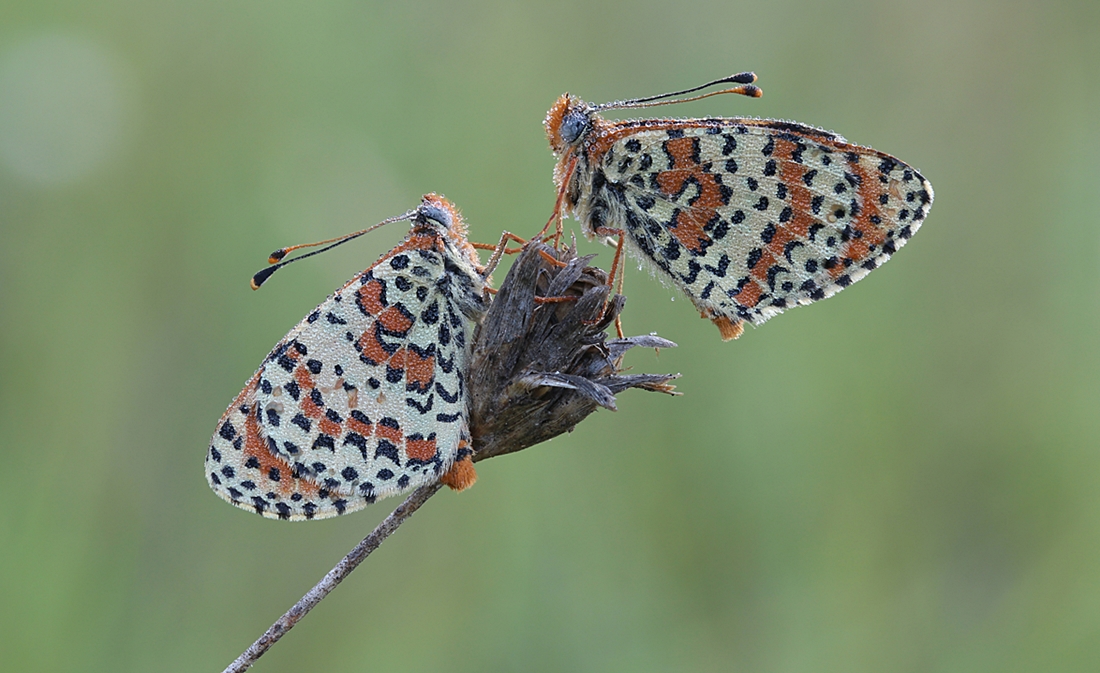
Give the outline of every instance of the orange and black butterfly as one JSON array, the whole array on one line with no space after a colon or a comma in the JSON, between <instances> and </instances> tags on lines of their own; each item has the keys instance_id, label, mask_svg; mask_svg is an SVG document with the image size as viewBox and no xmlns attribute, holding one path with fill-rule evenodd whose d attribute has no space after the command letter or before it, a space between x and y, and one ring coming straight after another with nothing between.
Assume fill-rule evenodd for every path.
<instances>
[{"instance_id":1,"label":"orange and black butterfly","mask_svg":"<svg viewBox=\"0 0 1100 673\"><path fill-rule=\"evenodd\" d=\"M207 451L205 470L209 486L227 502L270 518L305 520L335 516L360 509L377 500L438 480L459 491L477 479L471 460L467 368L474 329L488 308L487 278L499 255L482 267L457 208L441 196L428 194L417 208L380 224L408 220L412 227L403 241L341 287L300 322L274 348L222 416ZM259 287L275 270L314 253L279 262L295 246L275 252L271 265L253 277L253 288ZM340 245L370 230L319 243Z\"/></svg>"},{"instance_id":2,"label":"orange and black butterfly","mask_svg":"<svg viewBox=\"0 0 1100 673\"><path fill-rule=\"evenodd\" d=\"M758 325L786 309L832 296L882 264L918 231L933 202L932 185L915 169L891 155L850 143L837 134L795 122L747 118L605 120L600 112L685 102L723 93L760 97L754 73L742 73L687 90L652 97L594 105L568 94L560 96L543 122L557 162L554 177L559 192L555 215L574 214L588 238L618 237L619 244L689 296L702 315L715 323L724 341L740 336L745 321ZM684 99L669 99L727 82L735 87Z\"/></svg>"}]
</instances>

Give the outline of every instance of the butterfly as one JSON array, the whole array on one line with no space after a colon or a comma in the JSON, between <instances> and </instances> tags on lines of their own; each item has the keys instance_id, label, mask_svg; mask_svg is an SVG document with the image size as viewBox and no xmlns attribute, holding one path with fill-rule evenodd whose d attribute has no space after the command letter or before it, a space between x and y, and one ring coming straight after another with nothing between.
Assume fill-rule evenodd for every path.
<instances>
[{"instance_id":1,"label":"butterfly","mask_svg":"<svg viewBox=\"0 0 1100 673\"><path fill-rule=\"evenodd\" d=\"M746 321L758 325L787 309L829 297L881 265L917 232L932 205L933 187L919 172L893 156L849 142L835 133L794 122L747 118L605 120L600 112L690 101L724 93L760 97L754 73L741 73L694 88L658 96L594 105L564 93L548 112L544 125L557 162L553 176L559 193L553 220L563 214L575 215L588 239L618 237L617 263L623 247L686 294L700 312L717 326L723 341L740 337ZM737 86L684 99L666 100L726 82Z\"/></svg>"},{"instance_id":2,"label":"butterfly","mask_svg":"<svg viewBox=\"0 0 1100 673\"><path fill-rule=\"evenodd\" d=\"M466 239L466 226L455 206L441 196L428 194L416 209L380 224L409 219L412 229L403 241L341 287L302 320L274 348L219 420L204 462L210 488L227 502L270 518L296 520L325 518L360 509L376 500L440 480L459 491L476 480L471 458L466 375L473 331L487 309L488 268L481 265L473 245ZM252 279L256 288L279 267L317 252L267 267ZM272 255L273 264L294 248L285 248ZM340 238L335 246L370 230Z\"/></svg>"}]
</instances>

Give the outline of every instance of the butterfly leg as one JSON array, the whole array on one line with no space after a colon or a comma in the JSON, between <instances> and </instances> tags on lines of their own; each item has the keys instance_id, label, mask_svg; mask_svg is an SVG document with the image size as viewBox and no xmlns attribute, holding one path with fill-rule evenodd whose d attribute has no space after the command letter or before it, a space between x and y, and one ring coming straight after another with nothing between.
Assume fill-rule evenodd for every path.
<instances>
[{"instance_id":1,"label":"butterfly leg","mask_svg":"<svg viewBox=\"0 0 1100 673\"><path fill-rule=\"evenodd\" d=\"M470 243L475 249L490 250L494 251L483 271L483 277L488 277L495 269L504 254L516 254L523 251L523 247L510 249L506 248L507 242L515 242L523 246L527 245L529 241L507 231L503 231L499 242L495 245L483 243ZM543 250L539 250L540 255L550 263L560 268L567 265L558 260ZM493 295L496 291L490 290Z\"/></svg>"},{"instance_id":2,"label":"butterfly leg","mask_svg":"<svg viewBox=\"0 0 1100 673\"><path fill-rule=\"evenodd\" d=\"M567 296L543 297L534 296L534 303L538 305L558 303L562 303L570 301L576 301L581 297L569 295Z\"/></svg>"},{"instance_id":3,"label":"butterfly leg","mask_svg":"<svg viewBox=\"0 0 1100 673\"><path fill-rule=\"evenodd\" d=\"M600 236L612 236L617 237L616 249L608 281L608 287L618 294L622 294L625 275L622 263L622 256L625 232L621 229L602 227L598 227L595 233ZM621 318L616 316L615 325L618 338L625 338L621 323Z\"/></svg>"},{"instance_id":4,"label":"butterfly leg","mask_svg":"<svg viewBox=\"0 0 1100 673\"><path fill-rule=\"evenodd\" d=\"M527 240L520 237L507 231L502 231L501 240L496 244L476 242L470 242L471 246L480 250L491 250L496 251L502 248L507 241L516 242L522 246L528 244ZM517 254L523 250L523 247L510 249L504 248L502 254Z\"/></svg>"},{"instance_id":5,"label":"butterfly leg","mask_svg":"<svg viewBox=\"0 0 1100 673\"><path fill-rule=\"evenodd\" d=\"M542 242L547 242L552 238L554 241L554 248L558 249L563 232L563 218L562 207L566 190L577 166L578 158L574 157L569 163L565 172L556 200L552 215L542 229L534 238L542 240L544 236L552 224L555 224L555 232L552 237L548 236Z\"/></svg>"},{"instance_id":6,"label":"butterfly leg","mask_svg":"<svg viewBox=\"0 0 1100 673\"><path fill-rule=\"evenodd\" d=\"M487 278L495 269L504 254L515 254L523 250L521 248L507 249L508 242L516 242L521 245L526 245L528 241L507 231L503 231L500 238L499 242L495 245L483 243L470 243L474 248L485 250L494 250L482 272L483 277Z\"/></svg>"}]
</instances>

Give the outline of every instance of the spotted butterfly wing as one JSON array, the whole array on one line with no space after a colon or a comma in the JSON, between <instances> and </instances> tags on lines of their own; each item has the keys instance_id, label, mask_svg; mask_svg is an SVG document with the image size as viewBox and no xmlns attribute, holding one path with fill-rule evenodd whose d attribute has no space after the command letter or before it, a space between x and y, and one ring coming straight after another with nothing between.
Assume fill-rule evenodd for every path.
<instances>
[{"instance_id":1,"label":"spotted butterfly wing","mask_svg":"<svg viewBox=\"0 0 1100 673\"><path fill-rule=\"evenodd\" d=\"M620 229L627 249L683 291L703 314L717 325L724 340L740 336L745 321L759 325L783 310L829 297L881 265L918 230L930 208L934 194L930 183L911 167L890 155L849 143L836 134L793 122L732 118L607 121L592 106L566 94L551 111L546 123L551 144L560 159L556 175L565 210L577 216L589 237Z\"/></svg>"},{"instance_id":2,"label":"spotted butterfly wing","mask_svg":"<svg viewBox=\"0 0 1100 673\"><path fill-rule=\"evenodd\" d=\"M413 216L413 229L404 241L329 297L279 342L222 417L207 454L205 471L211 488L226 501L269 517L294 520L323 518L357 510L381 498L415 488L455 472L456 461L464 465L464 481L473 483L469 461L468 404L465 377L473 328L486 310L483 273L456 209L442 198L429 194Z\"/></svg>"}]
</instances>

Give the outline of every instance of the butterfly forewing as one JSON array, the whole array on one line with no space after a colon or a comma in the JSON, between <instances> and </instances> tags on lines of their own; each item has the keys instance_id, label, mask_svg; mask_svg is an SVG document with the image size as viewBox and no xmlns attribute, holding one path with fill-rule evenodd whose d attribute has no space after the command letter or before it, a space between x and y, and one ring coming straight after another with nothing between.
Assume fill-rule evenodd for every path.
<instances>
[{"instance_id":1,"label":"butterfly forewing","mask_svg":"<svg viewBox=\"0 0 1100 673\"><path fill-rule=\"evenodd\" d=\"M768 123L757 120L652 120L643 129L611 131L617 138L606 146L593 179L594 192L603 189L611 220L620 209L629 247L658 267L709 316L728 315L760 324L783 309L828 297L882 263L917 230L931 203L931 186L910 167L887 155L847 143L833 134L787 122ZM594 203L599 209L602 197L594 193Z\"/></svg>"}]
</instances>

